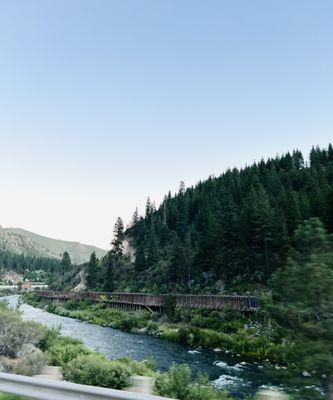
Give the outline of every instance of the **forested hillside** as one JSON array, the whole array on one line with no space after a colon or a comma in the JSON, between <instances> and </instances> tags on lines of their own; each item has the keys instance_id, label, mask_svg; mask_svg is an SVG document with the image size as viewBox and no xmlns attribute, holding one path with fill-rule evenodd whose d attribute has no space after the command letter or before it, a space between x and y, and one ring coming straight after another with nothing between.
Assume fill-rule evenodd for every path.
<instances>
[{"instance_id":1,"label":"forested hillside","mask_svg":"<svg viewBox=\"0 0 333 400\"><path fill-rule=\"evenodd\" d=\"M105 255L106 251L95 246L87 245L76 242L72 242L50 238L19 228L2 228L0 225L0 250L22 255L38 257L61 259L62 255L66 252L70 254L74 264L80 264L88 261L91 253L95 252L99 258Z\"/></svg>"},{"instance_id":2,"label":"forested hillside","mask_svg":"<svg viewBox=\"0 0 333 400\"><path fill-rule=\"evenodd\" d=\"M29 256L21 254L17 254L5 251L0 251L0 269L14 271L18 273L23 273L27 270L32 271L41 270L52 273L58 271L60 272L62 263L61 260L50 258L37 257L33 256Z\"/></svg>"},{"instance_id":3,"label":"forested hillside","mask_svg":"<svg viewBox=\"0 0 333 400\"><path fill-rule=\"evenodd\" d=\"M333 148L330 144L327 149L313 148L306 162L299 150L243 168L229 170L218 177L212 177L188 189L182 183L178 193L174 197L169 193L157 210L148 199L145 215L141 217L135 211L131 225L124 233L121 219L117 220L112 250L97 269L96 259L92 259L87 281L89 286L110 290L118 289L129 290L197 292L205 291L220 292L224 287L239 285L243 283L265 284L276 269L286 264L289 249L292 244L292 233L301 222L315 216L324 223L328 233L333 232ZM126 237L137 251L134 262L123 256L122 240Z\"/></svg>"},{"instance_id":4,"label":"forested hillside","mask_svg":"<svg viewBox=\"0 0 333 400\"><path fill-rule=\"evenodd\" d=\"M0 250L0 282L8 272L14 272L29 280L33 280L38 276L43 278L47 283L51 283L55 280L63 280L67 273L71 272L73 274L77 273L77 266L72 265L70 256L66 251L63 255L61 260L53 258L43 257L39 257L21 254L12 253L7 251ZM74 278L72 282L75 282Z\"/></svg>"}]
</instances>

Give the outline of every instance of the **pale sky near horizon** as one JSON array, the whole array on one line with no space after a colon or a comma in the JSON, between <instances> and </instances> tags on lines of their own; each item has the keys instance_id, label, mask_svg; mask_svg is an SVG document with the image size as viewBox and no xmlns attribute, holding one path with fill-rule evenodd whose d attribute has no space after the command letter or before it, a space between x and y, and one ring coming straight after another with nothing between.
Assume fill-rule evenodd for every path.
<instances>
[{"instance_id":1,"label":"pale sky near horizon","mask_svg":"<svg viewBox=\"0 0 333 400\"><path fill-rule=\"evenodd\" d=\"M229 167L240 166L296 148L308 153L312 145L326 146L333 138L333 1L281 0L192 1L120 0L11 0L0 2L0 178L1 190L0 225L20 227L47 236L108 247L116 217L121 216L128 223L136 206L142 211L148 196L158 204L169 190L175 193L182 179L189 186L213 174L218 175Z\"/></svg>"}]
</instances>

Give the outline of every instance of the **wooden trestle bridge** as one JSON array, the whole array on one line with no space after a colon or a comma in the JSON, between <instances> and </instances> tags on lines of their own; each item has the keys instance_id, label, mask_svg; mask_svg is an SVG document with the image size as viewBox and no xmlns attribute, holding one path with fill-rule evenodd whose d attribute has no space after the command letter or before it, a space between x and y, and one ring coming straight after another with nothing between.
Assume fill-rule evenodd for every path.
<instances>
[{"instance_id":1,"label":"wooden trestle bridge","mask_svg":"<svg viewBox=\"0 0 333 400\"><path fill-rule=\"evenodd\" d=\"M188 308L199 308L215 310L220 310L226 307L232 308L239 311L248 312L252 312L257 311L259 304L258 298L254 296L222 295L201 295L179 294L156 294L101 292L68 292L46 291L35 291L34 293L41 298L52 300L56 302L63 302L71 300L76 300L80 301L89 300L95 303L105 303L112 307L131 310L145 309L154 310L159 310L165 307L170 302L176 306Z\"/></svg>"}]
</instances>

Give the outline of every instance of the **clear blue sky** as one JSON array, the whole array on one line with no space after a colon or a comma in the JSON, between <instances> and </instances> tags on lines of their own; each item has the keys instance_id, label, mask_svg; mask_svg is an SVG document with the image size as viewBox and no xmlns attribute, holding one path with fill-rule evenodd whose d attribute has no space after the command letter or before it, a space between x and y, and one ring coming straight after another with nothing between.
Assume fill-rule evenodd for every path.
<instances>
[{"instance_id":1,"label":"clear blue sky","mask_svg":"<svg viewBox=\"0 0 333 400\"><path fill-rule=\"evenodd\" d=\"M136 206L142 209L148 195L158 203L169 189L175 192L181 179L189 186L211 174L217 175L230 166L243 166L261 158L297 148L308 152L312 145L327 145L333 138L333 2L329 0L196 1L84 0L12 0L2 2L0 16L0 172L1 194L0 225L19 226L50 236L108 246L115 217L121 215L127 222Z\"/></svg>"}]
</instances>

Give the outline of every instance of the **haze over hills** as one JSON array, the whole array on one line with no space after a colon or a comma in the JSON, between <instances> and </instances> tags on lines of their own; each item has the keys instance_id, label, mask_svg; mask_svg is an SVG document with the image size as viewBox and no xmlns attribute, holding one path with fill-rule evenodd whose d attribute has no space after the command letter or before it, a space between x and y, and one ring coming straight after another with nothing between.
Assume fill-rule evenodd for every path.
<instances>
[{"instance_id":1,"label":"haze over hills","mask_svg":"<svg viewBox=\"0 0 333 400\"><path fill-rule=\"evenodd\" d=\"M82 244L78 242L73 242L49 238L20 228L4 228L0 227L0 250L8 251L13 253L20 254L42 257L56 258L59 259L66 250L71 256L72 263L77 264L83 263L89 260L91 253L95 251L97 258L103 257L106 253L106 251L95 246Z\"/></svg>"}]
</instances>

